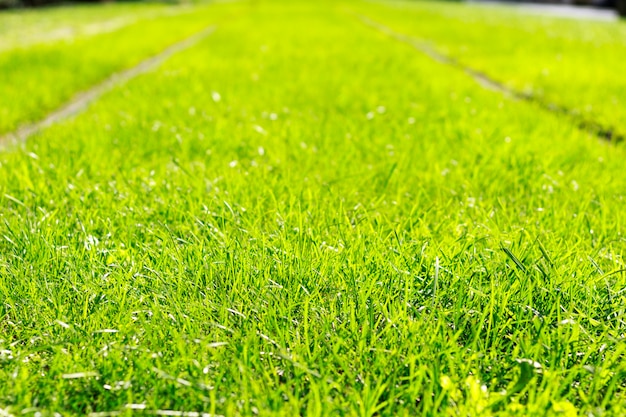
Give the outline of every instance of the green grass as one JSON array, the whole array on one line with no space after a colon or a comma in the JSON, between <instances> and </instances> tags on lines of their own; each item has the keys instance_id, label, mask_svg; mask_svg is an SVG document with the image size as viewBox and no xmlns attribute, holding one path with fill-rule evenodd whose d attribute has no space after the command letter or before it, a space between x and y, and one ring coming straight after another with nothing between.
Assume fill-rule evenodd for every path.
<instances>
[{"instance_id":1,"label":"green grass","mask_svg":"<svg viewBox=\"0 0 626 417\"><path fill-rule=\"evenodd\" d=\"M111 413L149 415L187 411L224 415L305 416L442 415L621 415L625 414L624 272L624 146L606 143L555 115L483 89L464 73L436 62L360 23L346 8L370 7L360 3L258 1L223 6L243 11L237 19L226 20L210 38L169 60L163 67L113 90L76 119L56 125L0 156L0 406L6 415Z\"/></svg>"},{"instance_id":2,"label":"green grass","mask_svg":"<svg viewBox=\"0 0 626 417\"><path fill-rule=\"evenodd\" d=\"M50 43L60 40L68 40L80 35L94 35L105 32L109 32L143 19L183 10L183 8L172 8L160 3L109 3L104 5L84 4L78 4L70 6L27 9L20 9L4 10L0 16L0 50L5 50L42 43Z\"/></svg>"},{"instance_id":3,"label":"green grass","mask_svg":"<svg viewBox=\"0 0 626 417\"><path fill-rule=\"evenodd\" d=\"M185 38L211 24L225 19L235 8L220 4L189 6L158 6L148 4L100 7L107 12L97 16L95 7L82 7L76 12L69 8L51 9L47 21L43 12L30 12L12 13L0 16L0 27L6 24L9 29L0 31L0 72L3 78L0 84L0 133L9 132L26 123L38 120L82 90L116 72L134 65L146 58L159 52L167 46Z\"/></svg>"},{"instance_id":4,"label":"green grass","mask_svg":"<svg viewBox=\"0 0 626 417\"><path fill-rule=\"evenodd\" d=\"M509 9L463 3L446 3L434 5L428 2L393 0L367 3L353 9L383 23L404 34L425 40L438 50L484 73L518 91L536 96L547 102L566 107L584 119L599 123L621 135L626 135L624 124L626 117L626 65L623 58L626 54L626 26L624 22L601 22L532 16Z\"/></svg>"}]
</instances>

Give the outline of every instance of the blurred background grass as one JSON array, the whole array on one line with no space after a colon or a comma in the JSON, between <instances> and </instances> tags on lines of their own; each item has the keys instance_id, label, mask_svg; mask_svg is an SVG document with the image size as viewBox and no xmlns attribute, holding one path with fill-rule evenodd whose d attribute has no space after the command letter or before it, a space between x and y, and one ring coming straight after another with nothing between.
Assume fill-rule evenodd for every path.
<instances>
[{"instance_id":1,"label":"blurred background grass","mask_svg":"<svg viewBox=\"0 0 626 417\"><path fill-rule=\"evenodd\" d=\"M22 8L48 6L64 4L87 3L98 4L115 2L112 0L74 0L70 1L66 0L0 0L0 9ZM144 3L148 2L155 3L178 4L195 3L199 2L197 0L122 0L126 3Z\"/></svg>"}]
</instances>

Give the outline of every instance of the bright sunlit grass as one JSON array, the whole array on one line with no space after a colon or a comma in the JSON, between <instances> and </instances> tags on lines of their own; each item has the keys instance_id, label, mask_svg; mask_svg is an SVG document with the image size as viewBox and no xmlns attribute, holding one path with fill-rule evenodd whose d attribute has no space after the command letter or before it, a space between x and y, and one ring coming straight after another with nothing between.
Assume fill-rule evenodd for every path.
<instances>
[{"instance_id":1,"label":"bright sunlit grass","mask_svg":"<svg viewBox=\"0 0 626 417\"><path fill-rule=\"evenodd\" d=\"M443 3L435 5L422 1L389 0L369 2L355 9L407 35L426 40L436 49L522 93L533 95L549 103L565 107L581 118L598 123L620 135L626 135L626 76L626 24L622 22L603 22L532 16L507 9L467 3Z\"/></svg>"},{"instance_id":2,"label":"bright sunlit grass","mask_svg":"<svg viewBox=\"0 0 626 417\"><path fill-rule=\"evenodd\" d=\"M484 89L461 71L441 64L361 23L353 13L371 11L371 4L259 1L224 4L219 16L197 18L220 26L210 38L173 58L155 72L138 77L105 96L77 118L59 124L0 154L0 415L191 415L361 416L622 415L626 412L624 393L624 287L624 149L573 127L566 119ZM428 3L434 14L443 5Z\"/></svg>"},{"instance_id":3,"label":"bright sunlit grass","mask_svg":"<svg viewBox=\"0 0 626 417\"><path fill-rule=\"evenodd\" d=\"M5 25L10 29L0 30L0 129L0 135L13 130L26 123L38 120L82 90L102 80L112 73L117 72L137 64L142 60L159 52L168 46L197 32L237 11L239 6L217 4L201 5L196 7L143 5L100 6L106 12L101 16L96 14L95 6L88 8L83 6L75 15L72 8L51 9L49 19L45 19L43 13L33 11L0 15L0 29Z\"/></svg>"}]
</instances>

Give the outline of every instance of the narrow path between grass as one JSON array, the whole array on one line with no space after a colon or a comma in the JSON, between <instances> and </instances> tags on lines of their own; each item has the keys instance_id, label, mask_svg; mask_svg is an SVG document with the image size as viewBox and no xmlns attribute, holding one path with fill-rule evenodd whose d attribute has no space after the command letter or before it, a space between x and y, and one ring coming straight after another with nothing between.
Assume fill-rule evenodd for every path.
<instances>
[{"instance_id":1,"label":"narrow path between grass","mask_svg":"<svg viewBox=\"0 0 626 417\"><path fill-rule=\"evenodd\" d=\"M157 67L173 55L194 45L215 31L216 25L210 25L201 31L166 48L158 54L144 60L135 66L120 72L114 73L105 80L84 91L79 93L72 99L39 121L24 125L19 128L0 137L0 147L22 142L37 132L63 120L74 116L83 111L94 101L117 86L139 75L147 72Z\"/></svg>"},{"instance_id":2,"label":"narrow path between grass","mask_svg":"<svg viewBox=\"0 0 626 417\"><path fill-rule=\"evenodd\" d=\"M364 15L352 12L350 13L359 18L362 23L387 35L401 42L408 44L437 62L451 66L463 71L484 88L499 92L509 97L530 102L537 105L544 110L569 117L579 129L589 132L607 141L620 142L626 140L626 136L615 131L612 127L604 125L595 121L583 118L578 114L567 107L546 101L535 95L518 91L509 87L486 74L464 64L453 57L435 50L427 40L420 39L397 32L391 28Z\"/></svg>"}]
</instances>

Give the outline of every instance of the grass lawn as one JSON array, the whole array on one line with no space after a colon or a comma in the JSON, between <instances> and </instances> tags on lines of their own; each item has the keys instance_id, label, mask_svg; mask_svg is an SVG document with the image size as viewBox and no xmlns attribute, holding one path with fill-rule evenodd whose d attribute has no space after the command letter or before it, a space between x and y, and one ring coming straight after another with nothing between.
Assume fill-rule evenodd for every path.
<instances>
[{"instance_id":1,"label":"grass lawn","mask_svg":"<svg viewBox=\"0 0 626 417\"><path fill-rule=\"evenodd\" d=\"M112 73L132 66L162 50L166 47L230 16L239 7L222 4L211 4L194 7L178 6L160 6L148 3L78 7L75 13L73 8L61 7L43 11L23 11L0 14L0 73L2 77L0 84L0 134L11 131L28 122L38 120L82 90L102 80Z\"/></svg>"},{"instance_id":2,"label":"grass lawn","mask_svg":"<svg viewBox=\"0 0 626 417\"><path fill-rule=\"evenodd\" d=\"M201 6L198 12L143 22L85 40L96 45L105 36L121 40L125 30L139 31L162 24L181 36L188 20L200 27L216 23L219 29L200 43L172 57L164 65L111 91L82 113L0 153L0 415L129 415L394 416L568 416L617 416L626 414L625 272L624 145L610 143L574 126L571 120L485 89L460 70L437 62L362 23L353 12L366 13L383 6L358 1L328 2L260 0ZM48 84L35 82L41 70L33 64L24 73L37 96L55 90ZM452 4L426 3L415 6L437 15L453 8ZM380 17L402 22L419 17L390 10ZM131 37L118 45L123 50L142 44L148 37ZM46 46L60 51L76 47L59 40ZM70 53L57 70L82 60ZM526 17L528 25L545 23L545 19ZM516 15L500 12L499 19L517 19ZM620 34L624 25L615 22L611 29ZM38 54L38 45L19 52ZM596 35L592 26L579 37ZM570 24L556 19L550 25Z\"/></svg>"},{"instance_id":3,"label":"grass lawn","mask_svg":"<svg viewBox=\"0 0 626 417\"><path fill-rule=\"evenodd\" d=\"M418 1L390 0L366 3L354 8L355 12L368 16L402 33L430 43L437 50L459 61L522 93L533 95L549 103L564 107L584 120L594 121L622 136L626 135L626 59L626 25L622 22L603 22L532 16L510 10L472 4L444 3L433 6L432 2Z\"/></svg>"}]
</instances>

